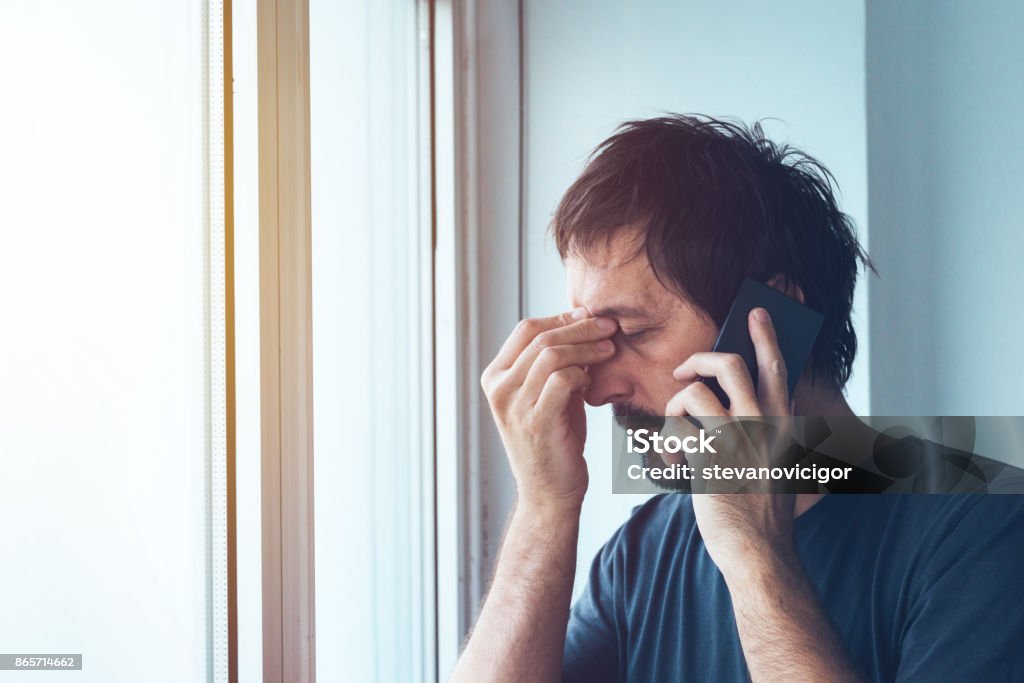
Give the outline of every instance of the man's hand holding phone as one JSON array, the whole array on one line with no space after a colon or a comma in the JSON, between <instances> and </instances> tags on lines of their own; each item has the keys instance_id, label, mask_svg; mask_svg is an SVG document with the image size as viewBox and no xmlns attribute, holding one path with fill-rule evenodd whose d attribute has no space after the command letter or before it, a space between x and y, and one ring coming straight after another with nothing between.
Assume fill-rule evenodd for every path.
<instances>
[{"instance_id":1,"label":"man's hand holding phone","mask_svg":"<svg viewBox=\"0 0 1024 683\"><path fill-rule=\"evenodd\" d=\"M756 354L758 373L757 390L742 356L730 353L704 352L694 354L674 370L673 377L687 385L666 404L665 416L710 418L714 426L735 422L739 418L768 417L774 426L773 434L788 434L786 421L792 414L785 363L771 319L764 308L754 308L748 315L749 332ZM712 494L693 495L693 506L699 529L708 552L728 580L764 557L780 554L788 560L794 552L792 530L795 498L792 494L769 493ZM729 399L730 407L726 408L710 388L699 379L714 376ZM779 452L779 444L751 444L749 448L750 457L756 458ZM730 452L738 460L746 459L744 454ZM743 465L766 465L770 463L746 462Z\"/></svg>"},{"instance_id":2,"label":"man's hand holding phone","mask_svg":"<svg viewBox=\"0 0 1024 683\"><path fill-rule=\"evenodd\" d=\"M586 423L582 393L590 382L585 366L606 361L615 354L615 346L611 339L618 326L613 319L592 317L584 307L555 316L523 320L518 324L497 355L482 374L481 381L509 458L511 468L517 482L520 505L542 508L578 509L588 485L588 476L583 451L586 435Z\"/></svg>"}]
</instances>

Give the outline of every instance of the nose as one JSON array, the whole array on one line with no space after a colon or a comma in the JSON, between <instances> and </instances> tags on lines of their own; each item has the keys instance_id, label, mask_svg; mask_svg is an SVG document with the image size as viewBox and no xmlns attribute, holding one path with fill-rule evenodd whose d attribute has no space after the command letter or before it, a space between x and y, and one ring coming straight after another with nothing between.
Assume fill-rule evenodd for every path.
<instances>
[{"instance_id":1,"label":"nose","mask_svg":"<svg viewBox=\"0 0 1024 683\"><path fill-rule=\"evenodd\" d=\"M584 399L589 405L596 406L627 401L632 397L634 390L633 384L616 354L613 358L605 362L589 366L588 371L591 380L589 386L584 394Z\"/></svg>"}]
</instances>

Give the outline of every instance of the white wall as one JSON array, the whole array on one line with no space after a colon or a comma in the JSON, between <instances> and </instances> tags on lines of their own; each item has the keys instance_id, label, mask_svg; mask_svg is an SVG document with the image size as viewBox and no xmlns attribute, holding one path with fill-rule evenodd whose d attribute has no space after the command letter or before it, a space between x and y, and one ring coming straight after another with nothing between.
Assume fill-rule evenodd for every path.
<instances>
[{"instance_id":1,"label":"white wall","mask_svg":"<svg viewBox=\"0 0 1024 683\"><path fill-rule=\"evenodd\" d=\"M581 169L585 155L619 123L633 117L651 117L665 111L734 115L750 122L767 116L782 119L765 126L774 139L787 140L819 158L838 177L844 209L853 216L866 243L867 233L864 68L864 6L859 0L824 3L811 1L766 4L762 2L613 2L609 0L550 2L531 0L525 6L526 218L527 316L545 315L567 308L562 268L552 243L543 237L557 201ZM611 495L610 408L590 409L590 440L586 451L592 482L585 504L580 538L579 569L585 571L595 552L638 501L632 496ZM858 293L855 316L863 346L847 393L856 411L868 411L867 336L863 286ZM583 586L578 574L576 592Z\"/></svg>"},{"instance_id":2,"label":"white wall","mask_svg":"<svg viewBox=\"0 0 1024 683\"><path fill-rule=\"evenodd\" d=\"M881 415L1003 415L1024 413L1019 352L1024 331L1020 300L1024 246L1021 218L1024 213L1024 139L1021 134L1020 112L1024 109L1023 64L1018 33L1024 22L1024 7L1015 2L883 2L868 0L867 75L872 245L882 275L871 282L871 396L874 412Z\"/></svg>"},{"instance_id":3,"label":"white wall","mask_svg":"<svg viewBox=\"0 0 1024 683\"><path fill-rule=\"evenodd\" d=\"M82 672L0 673L2 680L67 681L201 681L207 678L206 460L204 362L204 264L202 118L202 3L173 0L105 2L5 3L0 14L0 63L4 64L4 98L0 113L3 149L0 179L0 533L4 547L0 573L0 647L7 653L82 653Z\"/></svg>"}]
</instances>

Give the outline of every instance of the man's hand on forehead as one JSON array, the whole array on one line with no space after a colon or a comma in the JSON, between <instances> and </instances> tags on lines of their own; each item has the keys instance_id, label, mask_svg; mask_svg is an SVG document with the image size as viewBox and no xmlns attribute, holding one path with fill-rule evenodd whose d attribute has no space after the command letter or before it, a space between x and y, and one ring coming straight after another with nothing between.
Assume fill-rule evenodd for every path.
<instances>
[{"instance_id":1,"label":"man's hand on forehead","mask_svg":"<svg viewBox=\"0 0 1024 683\"><path fill-rule=\"evenodd\" d=\"M573 508L581 503L589 480L582 455L587 430L582 393L590 384L587 366L607 361L615 354L615 344L610 339L618 328L616 321L607 317L595 317L583 306L551 317L527 319L519 323L481 377L481 382L508 453L510 464L517 481L520 502L537 508L566 507Z\"/></svg>"},{"instance_id":2,"label":"man's hand on forehead","mask_svg":"<svg viewBox=\"0 0 1024 683\"><path fill-rule=\"evenodd\" d=\"M612 336L618 327L616 321L608 317L594 317L586 307L580 307L551 317L524 319L518 324L490 366L499 369L509 369L514 372L528 370L543 349L572 345L593 344L597 351L597 343ZM580 352L560 349L548 355L556 354L581 356ZM609 352L615 349L602 346Z\"/></svg>"}]
</instances>

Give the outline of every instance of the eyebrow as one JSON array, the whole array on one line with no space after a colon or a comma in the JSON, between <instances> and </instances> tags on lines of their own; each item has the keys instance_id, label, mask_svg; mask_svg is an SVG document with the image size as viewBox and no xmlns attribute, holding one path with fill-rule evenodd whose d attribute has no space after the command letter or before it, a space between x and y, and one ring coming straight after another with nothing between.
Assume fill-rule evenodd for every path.
<instances>
[{"instance_id":1,"label":"eyebrow","mask_svg":"<svg viewBox=\"0 0 1024 683\"><path fill-rule=\"evenodd\" d=\"M635 318L650 317L650 312L644 308L625 305L627 306L614 306L591 310L592 315L596 317L627 318Z\"/></svg>"}]
</instances>

